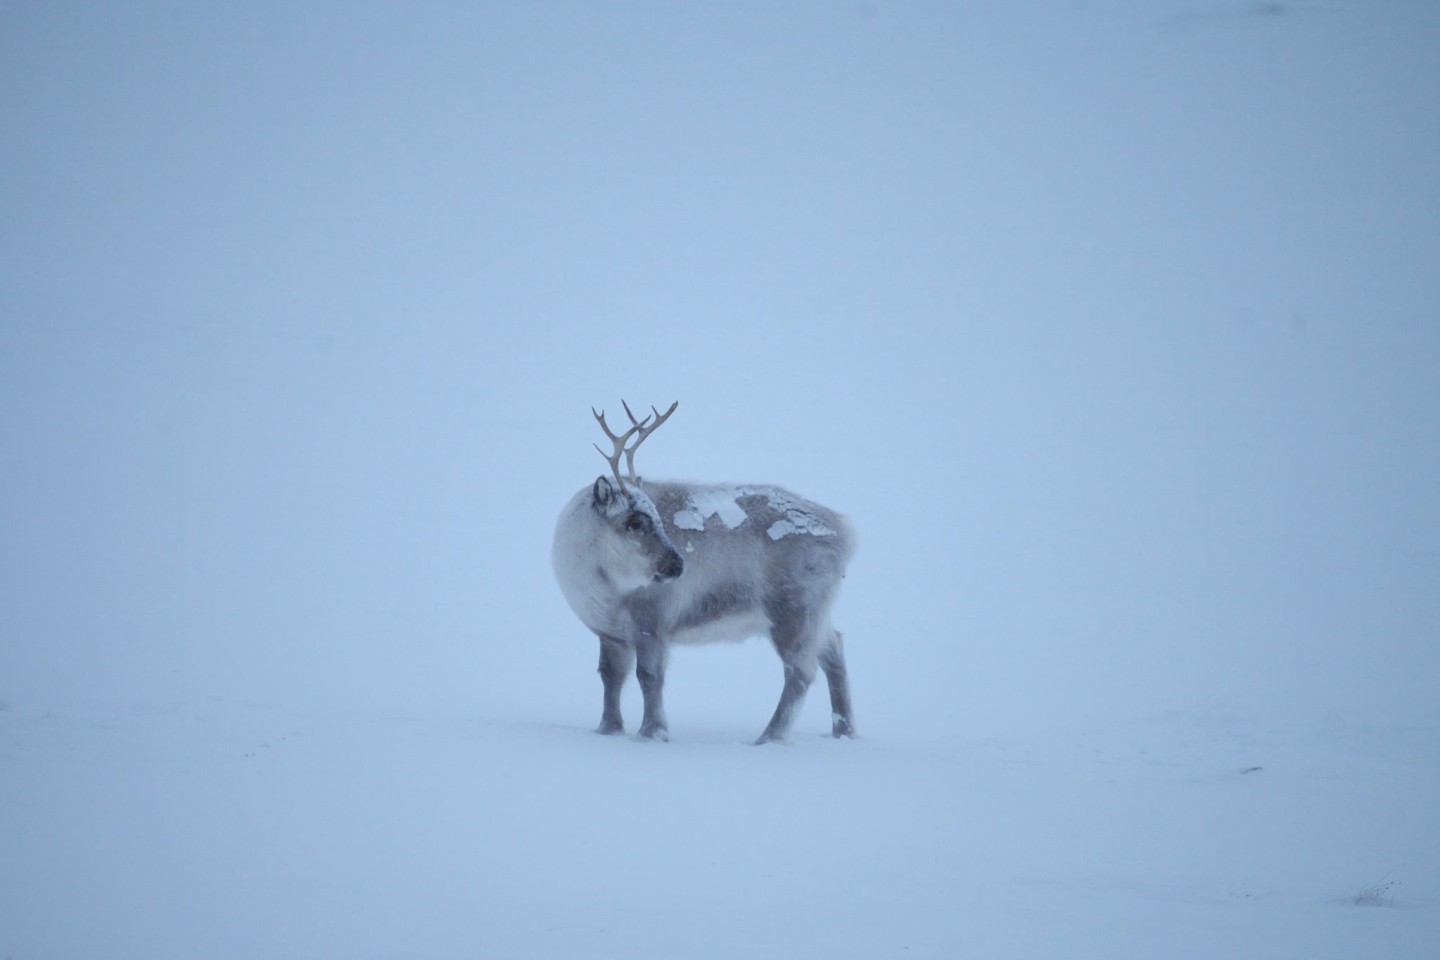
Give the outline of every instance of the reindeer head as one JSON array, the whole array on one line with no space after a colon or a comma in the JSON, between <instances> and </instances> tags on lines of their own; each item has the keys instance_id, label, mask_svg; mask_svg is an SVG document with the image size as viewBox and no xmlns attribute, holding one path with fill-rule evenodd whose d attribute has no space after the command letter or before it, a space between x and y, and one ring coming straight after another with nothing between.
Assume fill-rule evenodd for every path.
<instances>
[{"instance_id":1,"label":"reindeer head","mask_svg":"<svg viewBox=\"0 0 1440 960\"><path fill-rule=\"evenodd\" d=\"M597 449L610 465L612 477L598 476L591 490L590 508L607 529L598 542L603 544L600 569L606 577L622 585L637 586L676 579L684 572L684 561L667 535L658 511L635 474L633 460L635 452L648 436L672 415L679 403L675 401L663 415L652 406L652 415L638 421L625 403L621 402L633 426L618 435L610 429L602 412L591 410L614 447L609 457L597 444ZM625 458L628 477L622 477L619 467L622 454Z\"/></svg>"}]
</instances>

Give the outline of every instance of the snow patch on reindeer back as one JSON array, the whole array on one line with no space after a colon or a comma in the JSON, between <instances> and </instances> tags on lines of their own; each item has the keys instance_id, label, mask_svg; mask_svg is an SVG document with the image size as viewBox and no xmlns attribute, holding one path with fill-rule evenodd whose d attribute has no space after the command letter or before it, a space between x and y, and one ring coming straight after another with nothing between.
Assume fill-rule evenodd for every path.
<instances>
[{"instance_id":1,"label":"snow patch on reindeer back","mask_svg":"<svg viewBox=\"0 0 1440 960\"><path fill-rule=\"evenodd\" d=\"M687 493L683 507L673 515L673 523L680 529L703 531L710 517L718 517L727 529L735 529L751 517L737 501L747 497L763 497L770 511L781 515L768 526L767 534L774 541L793 535L834 536L838 532L808 507L807 503L776 487L746 485L746 486L700 488Z\"/></svg>"},{"instance_id":2,"label":"snow patch on reindeer back","mask_svg":"<svg viewBox=\"0 0 1440 960\"><path fill-rule=\"evenodd\" d=\"M747 515L736 501L740 491L735 488L703 488L692 491L686 495L684 507L673 515L673 522L678 528L703 532L707 520L712 516L717 516L728 529L735 529L747 519Z\"/></svg>"},{"instance_id":3,"label":"snow patch on reindeer back","mask_svg":"<svg viewBox=\"0 0 1440 960\"><path fill-rule=\"evenodd\" d=\"M805 504L790 496L781 490L768 488L764 491L773 510L784 515L766 530L772 540L778 540L790 535L834 536L837 532L820 517L806 508Z\"/></svg>"}]
</instances>

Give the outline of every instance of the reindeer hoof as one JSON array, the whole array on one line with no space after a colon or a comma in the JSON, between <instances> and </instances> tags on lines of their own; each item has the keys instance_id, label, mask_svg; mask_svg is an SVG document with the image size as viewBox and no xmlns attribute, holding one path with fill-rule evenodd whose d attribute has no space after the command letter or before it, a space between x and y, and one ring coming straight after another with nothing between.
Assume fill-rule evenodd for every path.
<instances>
[{"instance_id":1,"label":"reindeer hoof","mask_svg":"<svg viewBox=\"0 0 1440 960\"><path fill-rule=\"evenodd\" d=\"M595 729L595 733L603 735L619 735L624 733L624 729L623 722L618 720L602 720L599 726Z\"/></svg>"},{"instance_id":2,"label":"reindeer hoof","mask_svg":"<svg viewBox=\"0 0 1440 960\"><path fill-rule=\"evenodd\" d=\"M656 724L643 726L637 735L637 739L644 740L652 740L660 742L667 742L669 738L668 733L668 729L662 725Z\"/></svg>"},{"instance_id":3,"label":"reindeer hoof","mask_svg":"<svg viewBox=\"0 0 1440 960\"><path fill-rule=\"evenodd\" d=\"M837 718L833 721L832 730L832 737L838 739L844 737L853 739L857 737L853 726L848 719Z\"/></svg>"}]
</instances>

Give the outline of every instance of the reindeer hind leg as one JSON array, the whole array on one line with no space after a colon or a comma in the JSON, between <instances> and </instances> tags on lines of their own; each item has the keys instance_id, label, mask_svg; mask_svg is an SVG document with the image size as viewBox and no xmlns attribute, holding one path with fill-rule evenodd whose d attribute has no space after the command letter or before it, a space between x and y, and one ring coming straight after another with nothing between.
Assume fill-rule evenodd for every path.
<instances>
[{"instance_id":1,"label":"reindeer hind leg","mask_svg":"<svg viewBox=\"0 0 1440 960\"><path fill-rule=\"evenodd\" d=\"M817 663L816 640L813 629L809 624L808 612L803 608L789 607L769 610L772 623L771 638L784 667L784 684L779 702L769 723L755 743L759 744L784 740L814 678Z\"/></svg>"},{"instance_id":2,"label":"reindeer hind leg","mask_svg":"<svg viewBox=\"0 0 1440 960\"><path fill-rule=\"evenodd\" d=\"M852 714L847 669L845 661L842 635L832 628L826 634L818 654L819 664L826 677L829 689L832 712L832 737L856 737Z\"/></svg>"}]
</instances>

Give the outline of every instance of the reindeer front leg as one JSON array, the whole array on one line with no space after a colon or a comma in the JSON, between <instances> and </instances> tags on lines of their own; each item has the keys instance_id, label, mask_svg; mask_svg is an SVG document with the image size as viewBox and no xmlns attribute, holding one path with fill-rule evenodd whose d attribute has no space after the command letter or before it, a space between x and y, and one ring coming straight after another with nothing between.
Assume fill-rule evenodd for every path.
<instances>
[{"instance_id":1,"label":"reindeer front leg","mask_svg":"<svg viewBox=\"0 0 1440 960\"><path fill-rule=\"evenodd\" d=\"M599 633L600 647L599 672L603 683L604 693L602 719L595 732L610 735L620 734L625 731L621 711L621 691L635 660L635 650L621 639Z\"/></svg>"},{"instance_id":2,"label":"reindeer front leg","mask_svg":"<svg viewBox=\"0 0 1440 960\"><path fill-rule=\"evenodd\" d=\"M642 689L644 712L638 735L640 739L668 740L668 727L663 704L663 687L668 650L659 630L659 611L654 599L644 590L634 593L626 602L632 625L631 637L636 656L636 675Z\"/></svg>"},{"instance_id":3,"label":"reindeer front leg","mask_svg":"<svg viewBox=\"0 0 1440 960\"><path fill-rule=\"evenodd\" d=\"M646 590L636 590L626 602L631 618L631 641L635 648L635 678L639 680L639 691L645 698L645 717L639 721L639 739L644 740L670 740L670 724L665 723L665 662L670 654L660 633L660 608Z\"/></svg>"},{"instance_id":4,"label":"reindeer front leg","mask_svg":"<svg viewBox=\"0 0 1440 960\"><path fill-rule=\"evenodd\" d=\"M644 712L638 738L668 741L668 725L663 704L663 684L668 652L665 644L653 633L640 634L636 644L636 674L643 694Z\"/></svg>"}]
</instances>

